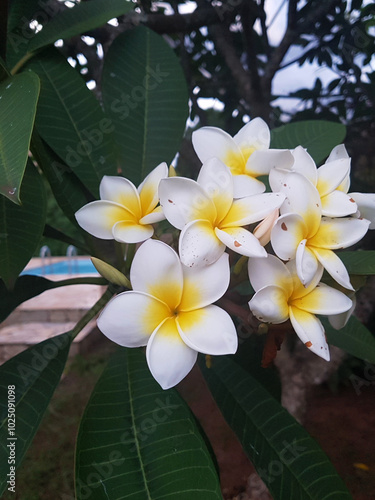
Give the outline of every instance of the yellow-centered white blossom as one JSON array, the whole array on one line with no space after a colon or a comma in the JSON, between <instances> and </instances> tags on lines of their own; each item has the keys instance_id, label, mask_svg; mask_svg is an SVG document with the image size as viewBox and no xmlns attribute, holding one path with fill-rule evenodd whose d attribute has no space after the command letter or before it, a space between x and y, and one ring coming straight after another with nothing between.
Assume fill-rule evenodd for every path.
<instances>
[{"instance_id":1,"label":"yellow-centered white blossom","mask_svg":"<svg viewBox=\"0 0 375 500\"><path fill-rule=\"evenodd\" d=\"M215 127L203 127L192 133L192 140L194 148L200 160L204 163L208 160L215 157L219 159L228 166L233 176L234 186L234 199L265 192L265 184L256 178L268 174L273 167L288 168L293 164L293 158L289 150L269 149L270 143L270 132L266 123L260 118L255 118L244 125L233 138L227 132Z\"/></svg>"},{"instance_id":2,"label":"yellow-centered white blossom","mask_svg":"<svg viewBox=\"0 0 375 500\"><path fill-rule=\"evenodd\" d=\"M228 255L224 254L213 264L202 269L192 269L182 265L178 256L172 248L160 241L149 240L142 244L136 253L131 267L130 278L133 290L121 293L109 302L98 319L98 327L108 338L122 346L137 347L147 345L146 352L147 360L151 373L164 389L168 389L182 380L192 368L197 358L197 352L214 355L233 354L237 348L237 338L235 326L227 312L212 304L224 294L229 284L230 272Z\"/></svg>"},{"instance_id":3,"label":"yellow-centered white blossom","mask_svg":"<svg viewBox=\"0 0 375 500\"><path fill-rule=\"evenodd\" d=\"M266 252L256 237L243 226L262 220L277 209L285 199L285 195L281 193L266 193L249 196L239 199L233 199L233 178L227 166L215 157L204 162L196 182L190 179L179 177L165 179L160 182L159 190L160 202L167 220L175 227L182 230L179 241L179 250L181 261L189 267L207 265L216 261L223 253L226 247L242 255L259 257L266 256Z\"/></svg>"},{"instance_id":4,"label":"yellow-centered white blossom","mask_svg":"<svg viewBox=\"0 0 375 500\"><path fill-rule=\"evenodd\" d=\"M320 321L315 315L336 315L349 311L352 306L352 301L343 293L320 282L323 271L323 266L319 265L315 274L308 287L304 287L296 273L295 261L290 261L286 265L275 256L269 255L264 259L250 258L248 265L249 279L256 293L249 302L249 306L254 315L262 322L277 324L283 323L289 319L297 335L306 346L316 354L329 362L329 351L325 336L324 329Z\"/></svg>"},{"instance_id":5,"label":"yellow-centered white blossom","mask_svg":"<svg viewBox=\"0 0 375 500\"><path fill-rule=\"evenodd\" d=\"M159 206L158 187L161 179L168 177L168 168L166 163L161 163L149 174L137 189L132 182L125 178L117 176L104 176L100 184L100 200L89 203L76 212L75 216L80 226L92 235L102 239L114 239L119 242L130 243L138 243L150 238L154 232L152 224L165 219L161 207Z\"/></svg>"}]
</instances>

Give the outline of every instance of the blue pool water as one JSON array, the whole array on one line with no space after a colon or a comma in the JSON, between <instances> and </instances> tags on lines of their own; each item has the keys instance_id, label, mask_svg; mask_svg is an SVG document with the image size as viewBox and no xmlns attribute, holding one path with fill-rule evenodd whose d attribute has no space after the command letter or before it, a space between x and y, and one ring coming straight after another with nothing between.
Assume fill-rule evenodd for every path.
<instances>
[{"instance_id":1,"label":"blue pool water","mask_svg":"<svg viewBox=\"0 0 375 500\"><path fill-rule=\"evenodd\" d=\"M35 275L39 276L57 274L67 275L74 274L91 274L93 273L98 274L95 268L90 259L78 259L71 261L63 261L57 262L34 268L29 269L23 272L22 275Z\"/></svg>"}]
</instances>

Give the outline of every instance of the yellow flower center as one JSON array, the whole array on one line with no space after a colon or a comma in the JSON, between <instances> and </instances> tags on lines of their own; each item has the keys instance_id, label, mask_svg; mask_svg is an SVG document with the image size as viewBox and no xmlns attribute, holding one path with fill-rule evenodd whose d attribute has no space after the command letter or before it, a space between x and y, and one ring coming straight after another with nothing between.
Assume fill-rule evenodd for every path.
<instances>
[{"instance_id":1,"label":"yellow flower center","mask_svg":"<svg viewBox=\"0 0 375 500\"><path fill-rule=\"evenodd\" d=\"M225 159L224 163L230 168L232 175L242 175L246 173L245 170L247 161L251 155L256 149L253 147L246 147L241 149L241 153L239 154L233 151L229 151Z\"/></svg>"}]
</instances>

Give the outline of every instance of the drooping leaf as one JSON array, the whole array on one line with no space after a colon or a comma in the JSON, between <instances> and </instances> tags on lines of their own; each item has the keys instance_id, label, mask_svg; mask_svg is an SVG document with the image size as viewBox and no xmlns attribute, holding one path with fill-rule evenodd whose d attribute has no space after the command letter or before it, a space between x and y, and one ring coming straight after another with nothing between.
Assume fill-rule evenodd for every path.
<instances>
[{"instance_id":1,"label":"drooping leaf","mask_svg":"<svg viewBox=\"0 0 375 500\"><path fill-rule=\"evenodd\" d=\"M338 254L350 274L363 275L371 275L375 274L375 251L369 251L343 251Z\"/></svg>"},{"instance_id":2,"label":"drooping leaf","mask_svg":"<svg viewBox=\"0 0 375 500\"><path fill-rule=\"evenodd\" d=\"M329 343L334 345L342 349L353 356L375 363L375 337L356 317L352 316L349 320L346 326L339 330L334 329L326 318L321 319L325 329L327 337Z\"/></svg>"},{"instance_id":3,"label":"drooping leaf","mask_svg":"<svg viewBox=\"0 0 375 500\"><path fill-rule=\"evenodd\" d=\"M0 367L0 496L6 488L11 465L18 468L39 426L55 389L58 384L65 365L72 339L69 333L64 333L33 346L9 360ZM8 460L11 456L10 443L14 443L15 463L9 464ZM15 427L13 427L13 420L9 419L9 415L15 415ZM8 401L14 404L9 412Z\"/></svg>"},{"instance_id":4,"label":"drooping leaf","mask_svg":"<svg viewBox=\"0 0 375 500\"><path fill-rule=\"evenodd\" d=\"M45 46L54 43L56 40L68 38L81 34L98 27L104 24L111 19L118 17L134 9L135 4L128 0L111 0L109 3L108 0L90 0L90 2L84 2L78 3L75 7L66 10L58 14L41 29L29 43L27 51L32 52Z\"/></svg>"},{"instance_id":5,"label":"drooping leaf","mask_svg":"<svg viewBox=\"0 0 375 500\"><path fill-rule=\"evenodd\" d=\"M12 286L17 277L32 256L39 242L42 235L45 222L46 212L46 204L44 186L40 176L33 164L29 161L23 180L21 187L20 194L22 205L16 205L4 197L0 197L0 276L8 287Z\"/></svg>"},{"instance_id":6,"label":"drooping leaf","mask_svg":"<svg viewBox=\"0 0 375 500\"><path fill-rule=\"evenodd\" d=\"M44 291L62 286L59 281L52 281L39 276L27 275L22 275L16 281L13 290L7 290L4 282L0 280L0 322L4 321L11 312L19 305L23 302L42 293ZM85 283L90 284L106 284L106 281L101 278L89 277L85 277Z\"/></svg>"},{"instance_id":7,"label":"drooping leaf","mask_svg":"<svg viewBox=\"0 0 375 500\"><path fill-rule=\"evenodd\" d=\"M259 474L276 500L338 500L351 499L349 492L324 453L303 427L247 372L226 357L220 357L213 360L212 368L208 370L202 362L201 367L213 395L223 415L238 437L245 451L251 459Z\"/></svg>"},{"instance_id":8,"label":"drooping leaf","mask_svg":"<svg viewBox=\"0 0 375 500\"><path fill-rule=\"evenodd\" d=\"M24 173L27 161L30 142L34 122L39 91L39 80L36 74L30 71L7 78L0 83L0 104L1 108L0 121L0 193L5 196L14 203L20 204L20 187Z\"/></svg>"},{"instance_id":9,"label":"drooping leaf","mask_svg":"<svg viewBox=\"0 0 375 500\"><path fill-rule=\"evenodd\" d=\"M31 60L28 66L39 75L41 83L41 89L36 118L36 126L39 134L72 170L81 181L92 193L94 197L98 197L98 187L103 175L115 175L116 171L115 160L113 154L113 133L114 125L104 114L98 102L79 75L56 49L49 49Z\"/></svg>"},{"instance_id":10,"label":"drooping leaf","mask_svg":"<svg viewBox=\"0 0 375 500\"><path fill-rule=\"evenodd\" d=\"M194 418L175 390L163 391L150 374L144 355L138 350L121 349L113 356L94 389L81 421L76 448L76 491L78 500L83 500L89 496L91 500L118 500L123 497L135 500L155 499L208 500L221 499L220 484L209 453L199 432Z\"/></svg>"},{"instance_id":11,"label":"drooping leaf","mask_svg":"<svg viewBox=\"0 0 375 500\"><path fill-rule=\"evenodd\" d=\"M306 120L287 124L280 127L276 128L271 131L271 148L292 149L300 145L305 148L312 157L318 166L326 158L335 146L343 142L346 134L346 129L343 124L322 120Z\"/></svg>"},{"instance_id":12,"label":"drooping leaf","mask_svg":"<svg viewBox=\"0 0 375 500\"><path fill-rule=\"evenodd\" d=\"M122 34L114 41L109 50L104 65L102 82L104 106L115 127L115 134L123 175L133 181L137 186L149 172L163 161L171 162L178 150L183 135L188 114L188 96L186 83L178 59L163 38L145 27L139 27Z\"/></svg>"}]
</instances>

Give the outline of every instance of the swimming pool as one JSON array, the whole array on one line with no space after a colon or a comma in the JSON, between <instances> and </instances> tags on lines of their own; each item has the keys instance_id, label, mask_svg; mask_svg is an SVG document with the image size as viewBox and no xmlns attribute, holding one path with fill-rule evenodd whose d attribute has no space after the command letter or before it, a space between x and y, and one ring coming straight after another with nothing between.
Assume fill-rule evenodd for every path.
<instances>
[{"instance_id":1,"label":"swimming pool","mask_svg":"<svg viewBox=\"0 0 375 500\"><path fill-rule=\"evenodd\" d=\"M39 276L59 274L63 275L80 274L98 274L97 270L92 263L90 259L77 259L69 261L59 261L52 263L46 264L42 266L37 267L28 269L22 272L22 275L34 275Z\"/></svg>"}]
</instances>

